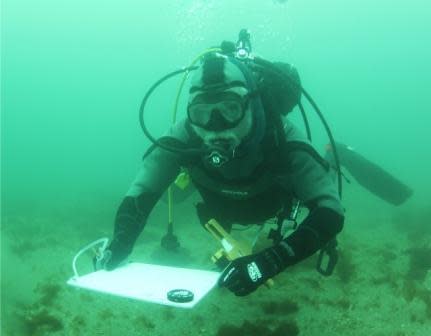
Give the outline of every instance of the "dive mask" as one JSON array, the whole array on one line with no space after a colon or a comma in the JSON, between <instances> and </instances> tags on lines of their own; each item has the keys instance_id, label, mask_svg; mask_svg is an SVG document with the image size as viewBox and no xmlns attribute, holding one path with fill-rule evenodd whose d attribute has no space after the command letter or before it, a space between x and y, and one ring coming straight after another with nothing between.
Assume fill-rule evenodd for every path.
<instances>
[{"instance_id":1,"label":"dive mask","mask_svg":"<svg viewBox=\"0 0 431 336\"><path fill-rule=\"evenodd\" d=\"M227 91L216 94L212 94L206 93L196 96L188 106L187 110L188 118L191 124L204 129L214 131L220 131L236 127L242 120L248 107L249 99L249 95L242 96L232 92L225 92Z\"/></svg>"}]
</instances>

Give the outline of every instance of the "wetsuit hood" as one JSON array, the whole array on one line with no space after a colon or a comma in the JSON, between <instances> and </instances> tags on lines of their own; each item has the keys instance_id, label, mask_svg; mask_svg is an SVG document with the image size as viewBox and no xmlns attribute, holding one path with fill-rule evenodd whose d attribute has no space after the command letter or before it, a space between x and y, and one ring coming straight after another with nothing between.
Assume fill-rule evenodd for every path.
<instances>
[{"instance_id":1,"label":"wetsuit hood","mask_svg":"<svg viewBox=\"0 0 431 336\"><path fill-rule=\"evenodd\" d=\"M196 71L193 77L189 91L191 100L201 93L217 92L229 90L233 90L246 89L249 97L249 106L252 117L252 124L250 132L242 139L240 144L236 147L227 149L216 146L207 148L207 152L208 158L213 165L220 165L233 158L242 156L256 149L263 139L266 127L266 119L261 100L253 74L247 65L241 61L226 55L215 53L205 57L201 66Z\"/></svg>"}]
</instances>

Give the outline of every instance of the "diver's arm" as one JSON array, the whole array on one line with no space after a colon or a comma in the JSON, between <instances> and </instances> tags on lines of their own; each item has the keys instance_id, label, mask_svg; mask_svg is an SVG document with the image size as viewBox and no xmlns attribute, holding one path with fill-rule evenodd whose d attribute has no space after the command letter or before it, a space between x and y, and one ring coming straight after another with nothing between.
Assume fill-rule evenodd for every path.
<instances>
[{"instance_id":1,"label":"diver's arm","mask_svg":"<svg viewBox=\"0 0 431 336\"><path fill-rule=\"evenodd\" d=\"M117 211L115 220L113 238L108 248L111 252L111 256L106 265L106 269L113 269L131 253L134 245L138 237L142 231L146 222L148 216L160 197L159 193L145 192L143 191L138 197L129 196L125 196L122 201Z\"/></svg>"},{"instance_id":2,"label":"diver's arm","mask_svg":"<svg viewBox=\"0 0 431 336\"><path fill-rule=\"evenodd\" d=\"M286 267L297 263L305 259L313 254L323 247L337 235L342 230L344 221L343 209L338 195L336 186L327 167L323 165L321 159L315 151L310 147L310 151L301 149L291 151L288 156L289 168L290 173L287 179L297 198L301 201L308 207L309 211L308 215L295 232L286 238L278 245L274 247L283 260L283 266Z\"/></svg>"},{"instance_id":3,"label":"diver's arm","mask_svg":"<svg viewBox=\"0 0 431 336\"><path fill-rule=\"evenodd\" d=\"M137 239L144 228L147 219L151 212L163 193L176 178L180 170L180 155L168 151L155 146L152 146L144 156L142 166L126 195L119 206L115 219L113 238L108 248L112 253L111 259L106 264L106 269L113 269L132 252L133 247ZM181 122L171 129L168 134L185 141L182 131L183 123Z\"/></svg>"},{"instance_id":4,"label":"diver's arm","mask_svg":"<svg viewBox=\"0 0 431 336\"><path fill-rule=\"evenodd\" d=\"M142 166L132 185L118 208L115 220L113 238L108 248L112 253L111 259L106 265L106 269L113 269L130 254L137 239L144 228L147 219L151 212L163 193L175 179L179 172L180 168L176 155L159 148L152 148L150 153L145 156Z\"/></svg>"},{"instance_id":5,"label":"diver's arm","mask_svg":"<svg viewBox=\"0 0 431 336\"><path fill-rule=\"evenodd\" d=\"M307 258L323 247L342 230L344 219L343 210L338 197L336 188L328 170L307 151L304 151L304 146L297 146L298 150L289 150L289 154L282 158L280 164L287 163L285 176L280 176L280 184L289 190L293 190L297 197L309 207L310 213L293 234L284 239L278 244L254 254L236 259L224 270L219 280L219 285L227 288L239 296L247 295L271 278L281 272L286 268L295 264Z\"/></svg>"},{"instance_id":6,"label":"diver's arm","mask_svg":"<svg viewBox=\"0 0 431 336\"><path fill-rule=\"evenodd\" d=\"M336 236L343 228L344 216L330 208L318 207L311 211L304 221L300 224L297 230L274 247L280 258L282 268L291 266L307 258L315 253L322 248Z\"/></svg>"}]
</instances>

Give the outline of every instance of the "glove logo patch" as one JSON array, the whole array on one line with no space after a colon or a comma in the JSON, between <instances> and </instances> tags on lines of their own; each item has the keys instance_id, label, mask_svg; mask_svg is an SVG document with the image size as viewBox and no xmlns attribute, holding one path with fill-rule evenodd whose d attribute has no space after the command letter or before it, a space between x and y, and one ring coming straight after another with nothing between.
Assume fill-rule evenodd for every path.
<instances>
[{"instance_id":1,"label":"glove logo patch","mask_svg":"<svg viewBox=\"0 0 431 336\"><path fill-rule=\"evenodd\" d=\"M253 282L257 282L258 280L262 278L262 274L255 262L253 262L247 265L247 267L248 273L250 278Z\"/></svg>"},{"instance_id":2,"label":"glove logo patch","mask_svg":"<svg viewBox=\"0 0 431 336\"><path fill-rule=\"evenodd\" d=\"M233 266L224 277L223 276L222 283L223 283L227 281L235 270L235 269Z\"/></svg>"}]
</instances>

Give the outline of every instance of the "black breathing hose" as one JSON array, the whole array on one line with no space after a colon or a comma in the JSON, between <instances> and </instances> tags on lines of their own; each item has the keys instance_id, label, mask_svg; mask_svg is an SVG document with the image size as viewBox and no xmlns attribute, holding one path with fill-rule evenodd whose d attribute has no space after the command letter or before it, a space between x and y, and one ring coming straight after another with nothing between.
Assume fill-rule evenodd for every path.
<instances>
[{"instance_id":1,"label":"black breathing hose","mask_svg":"<svg viewBox=\"0 0 431 336\"><path fill-rule=\"evenodd\" d=\"M306 115L305 110L301 102L298 102L298 107L299 107L306 131L307 137L310 142L312 142L312 137L310 128L307 116Z\"/></svg>"},{"instance_id":2,"label":"black breathing hose","mask_svg":"<svg viewBox=\"0 0 431 336\"><path fill-rule=\"evenodd\" d=\"M177 70L172 72L164 76L152 85L145 95L141 103L139 111L139 117L140 125L142 130L146 136L153 144L171 152L180 152L188 154L193 154L201 151L200 150L194 149L186 149L187 145L183 143L179 140L175 138L171 137L164 137L158 140L152 136L146 126L144 118L145 107L149 98L155 89L161 84L165 81L179 74L195 70L199 67L197 66L192 66ZM167 142L171 142L168 144Z\"/></svg>"},{"instance_id":3,"label":"black breathing hose","mask_svg":"<svg viewBox=\"0 0 431 336\"><path fill-rule=\"evenodd\" d=\"M324 127L329 138L331 144L331 148L333 153L335 162L337 169L337 174L338 192L341 199L342 196L342 175L340 163L337 149L336 148L336 144L329 126L319 108L312 98L305 89L301 87L302 92L314 109L319 117Z\"/></svg>"},{"instance_id":4,"label":"black breathing hose","mask_svg":"<svg viewBox=\"0 0 431 336\"><path fill-rule=\"evenodd\" d=\"M337 180L339 197L342 198L342 175L339 158L334 139L331 131L328 124L325 119L323 115L317 105L311 97L306 91L300 84L295 82L289 77L285 75L280 73L278 68L277 68L270 62L266 60L259 57L254 58L255 63L265 68L273 74L283 79L287 79L290 86L295 89L299 88L309 102L312 106L318 115L324 127L330 141L333 153L336 166L337 174ZM303 116L306 129L307 129L307 136L311 137L311 133L309 129L309 124L304 112L301 104L299 104L299 107Z\"/></svg>"}]
</instances>

